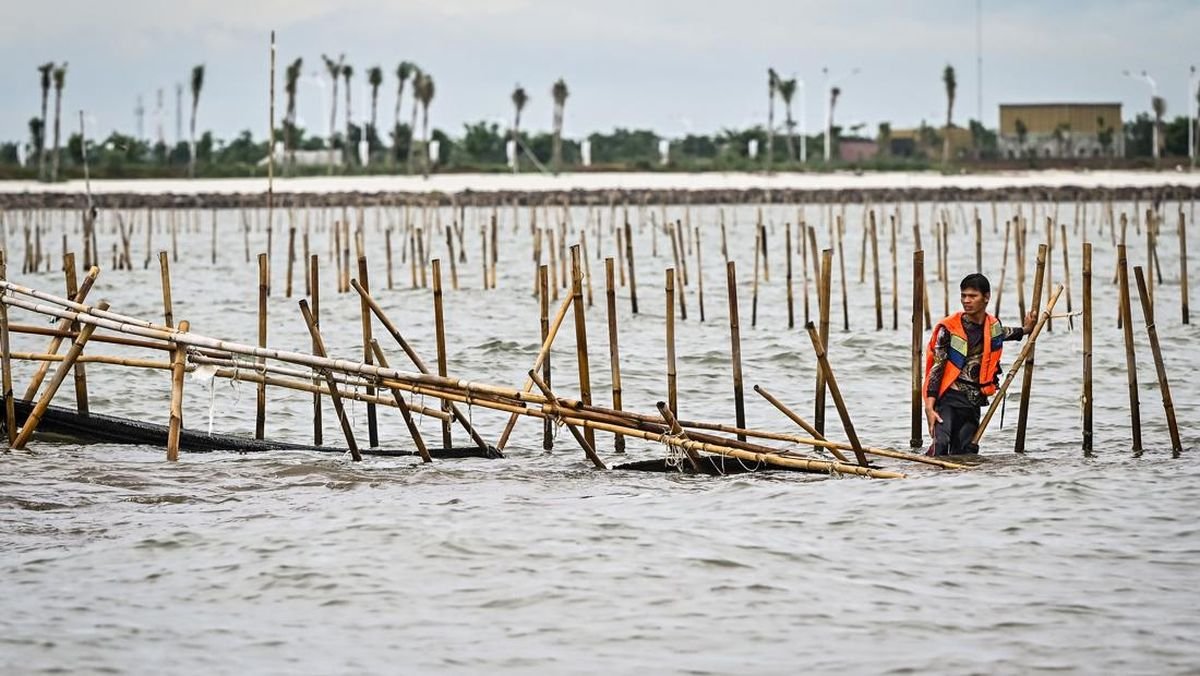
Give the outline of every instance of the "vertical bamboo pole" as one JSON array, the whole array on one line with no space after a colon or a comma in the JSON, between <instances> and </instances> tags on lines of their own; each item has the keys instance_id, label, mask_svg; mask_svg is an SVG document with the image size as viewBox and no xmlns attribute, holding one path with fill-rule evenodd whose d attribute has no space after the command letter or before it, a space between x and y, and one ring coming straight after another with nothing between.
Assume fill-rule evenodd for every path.
<instances>
[{"instance_id":1,"label":"vertical bamboo pole","mask_svg":"<svg viewBox=\"0 0 1200 676\"><path fill-rule=\"evenodd\" d=\"M1154 316L1154 308L1148 292L1148 284L1142 269L1139 265L1134 270L1149 341L1154 361L1172 446L1173 457L1179 457L1183 450L1180 437L1170 389L1160 346Z\"/></svg>"},{"instance_id":2,"label":"vertical bamboo pole","mask_svg":"<svg viewBox=\"0 0 1200 676\"><path fill-rule=\"evenodd\" d=\"M696 272L695 276L697 284L699 316L701 322L705 321L703 277L700 231L698 226L694 226L694 247L696 258Z\"/></svg>"},{"instance_id":3,"label":"vertical bamboo pole","mask_svg":"<svg viewBox=\"0 0 1200 676\"><path fill-rule=\"evenodd\" d=\"M360 314L363 354L363 361L369 365L374 363L374 353L371 347L372 334L371 317L370 309L360 295ZM369 448L378 447L379 443L377 410L376 403L368 402L366 407L368 428ZM370 288L367 260L365 256L357 257L358 278L361 285L369 294ZM374 386L368 382L366 386L366 394L370 396L375 395L376 390Z\"/></svg>"},{"instance_id":4,"label":"vertical bamboo pole","mask_svg":"<svg viewBox=\"0 0 1200 676\"><path fill-rule=\"evenodd\" d=\"M758 284L760 273L761 238L763 229L760 227L756 227L755 232L754 255L754 273L752 283L752 303L751 322L752 328L756 326L758 295Z\"/></svg>"},{"instance_id":5,"label":"vertical bamboo pole","mask_svg":"<svg viewBox=\"0 0 1200 676\"><path fill-rule=\"evenodd\" d=\"M619 344L618 338L616 306L616 293L614 279L614 260L609 256L605 259L606 303L612 387L612 409L618 411L622 410L622 393ZM614 439L614 448L617 453L625 453L625 443L623 435L617 434ZM543 342L548 332L548 329L543 334ZM544 306L543 313L548 312L548 307ZM626 222L627 234L629 226Z\"/></svg>"},{"instance_id":6,"label":"vertical bamboo pole","mask_svg":"<svg viewBox=\"0 0 1200 676\"><path fill-rule=\"evenodd\" d=\"M1029 402L1035 363L1035 350L1030 348L1024 367L1014 451L1022 454L1026 449L1025 443L1028 418ZM1046 277L1046 261L1048 253L1046 243L1038 246L1033 293L1031 300L1031 310L1036 316L1040 311L1041 297Z\"/></svg>"},{"instance_id":7,"label":"vertical bamboo pole","mask_svg":"<svg viewBox=\"0 0 1200 676\"><path fill-rule=\"evenodd\" d=\"M1060 223L1060 246L1062 253L1063 273L1064 287L1065 289L1068 326L1070 330L1074 331L1074 324L1072 315L1073 309L1071 295L1071 279L1069 261L1067 232L1066 231L1065 223Z\"/></svg>"},{"instance_id":8,"label":"vertical bamboo pole","mask_svg":"<svg viewBox=\"0 0 1200 676\"><path fill-rule=\"evenodd\" d=\"M385 248L386 270L387 289L391 291L394 287L393 281L393 267L392 234L392 229L390 226L385 229Z\"/></svg>"},{"instance_id":9,"label":"vertical bamboo pole","mask_svg":"<svg viewBox=\"0 0 1200 676\"><path fill-rule=\"evenodd\" d=\"M786 296L788 326L789 330L794 328L794 305L791 240L791 228L790 224L785 224L785 274ZM807 292L804 299L807 303Z\"/></svg>"},{"instance_id":10,"label":"vertical bamboo pole","mask_svg":"<svg viewBox=\"0 0 1200 676\"><path fill-rule=\"evenodd\" d=\"M435 258L432 262L432 272L435 330L438 376L446 377L448 373L447 355L445 337L443 299L440 260ZM441 422L442 432L442 442L444 448L453 448L449 419ZM448 402L442 401L442 410L448 412Z\"/></svg>"},{"instance_id":11,"label":"vertical bamboo pole","mask_svg":"<svg viewBox=\"0 0 1200 676\"><path fill-rule=\"evenodd\" d=\"M1130 416L1132 439L1132 451L1139 456L1142 451L1140 417L1140 407L1135 354L1131 318L1131 306L1128 277L1128 267L1125 244L1119 244L1118 249L1119 306L1124 336L1130 409Z\"/></svg>"},{"instance_id":12,"label":"vertical bamboo pole","mask_svg":"<svg viewBox=\"0 0 1200 676\"><path fill-rule=\"evenodd\" d=\"M939 242L942 275L943 297L944 301L943 316L948 316L950 307L949 294L948 244L949 230L949 225L946 220L942 220L940 232L942 236Z\"/></svg>"},{"instance_id":13,"label":"vertical bamboo pole","mask_svg":"<svg viewBox=\"0 0 1200 676\"><path fill-rule=\"evenodd\" d=\"M898 330L898 323L899 311L898 307L899 299L898 272L897 215L890 216L890 249L892 278L891 282L892 300L892 307L893 331Z\"/></svg>"},{"instance_id":14,"label":"vertical bamboo pole","mask_svg":"<svg viewBox=\"0 0 1200 676\"><path fill-rule=\"evenodd\" d=\"M583 274L586 281L586 289L587 303L588 307L592 307L594 298L593 295L593 288L592 277L590 271L590 259L587 254L586 234L580 233L580 239L581 257L583 265ZM567 232L564 225L561 232L564 243L567 236Z\"/></svg>"},{"instance_id":15,"label":"vertical bamboo pole","mask_svg":"<svg viewBox=\"0 0 1200 676\"><path fill-rule=\"evenodd\" d=\"M320 298L319 275L319 255L313 253L309 260L311 311L314 325L319 332L320 325ZM313 396L313 445L318 446L323 445L323 433L321 395L319 391L314 391ZM320 384L320 375L314 372L314 384ZM312 348L315 354L317 344L315 339L312 343Z\"/></svg>"},{"instance_id":16,"label":"vertical bamboo pole","mask_svg":"<svg viewBox=\"0 0 1200 676\"><path fill-rule=\"evenodd\" d=\"M399 390L391 389L394 400L401 413L403 419L421 458L424 463L431 463L432 459L420 432L412 416L410 408ZM391 368L376 339L371 339L371 347L377 362L383 368Z\"/></svg>"},{"instance_id":17,"label":"vertical bamboo pole","mask_svg":"<svg viewBox=\"0 0 1200 676\"><path fill-rule=\"evenodd\" d=\"M726 262L728 304L731 345L731 355L735 412L735 421L739 428L745 428L745 414L740 342L740 325L736 276L736 262L731 260ZM745 434L739 434L738 439L742 441L747 440Z\"/></svg>"},{"instance_id":18,"label":"vertical bamboo pole","mask_svg":"<svg viewBox=\"0 0 1200 676\"><path fill-rule=\"evenodd\" d=\"M549 335L550 320L549 315L549 306L550 298L548 266L542 264L538 267L539 307L539 320L542 345L546 342ZM553 449L554 443L553 429L554 421L548 417L543 420L543 449L549 451ZM551 356L548 351L542 365L542 378L549 388L551 381Z\"/></svg>"},{"instance_id":19,"label":"vertical bamboo pole","mask_svg":"<svg viewBox=\"0 0 1200 676\"><path fill-rule=\"evenodd\" d=\"M874 215L874 210L871 214L869 230L874 279L875 314L877 331L883 329L883 311L882 302L881 279L879 264L878 239L876 221Z\"/></svg>"},{"instance_id":20,"label":"vertical bamboo pole","mask_svg":"<svg viewBox=\"0 0 1200 676\"><path fill-rule=\"evenodd\" d=\"M358 463L362 458L355 439L335 380L331 371L327 368L321 368L320 371L326 382L330 396L332 402L353 460ZM299 300L299 306L314 345L314 354L320 357L326 357L327 354L324 343L318 327L305 299Z\"/></svg>"},{"instance_id":21,"label":"vertical bamboo pole","mask_svg":"<svg viewBox=\"0 0 1200 676\"><path fill-rule=\"evenodd\" d=\"M666 340L666 375L668 402L668 406L674 414L678 415L677 384L677 376L675 354L674 319L675 287L676 271L672 268L667 268L666 273L665 289L666 308L665 322Z\"/></svg>"},{"instance_id":22,"label":"vertical bamboo pole","mask_svg":"<svg viewBox=\"0 0 1200 676\"><path fill-rule=\"evenodd\" d=\"M1093 448L1093 397L1092 340L1093 336L1092 311L1092 243L1084 242L1083 247L1082 274L1083 278L1082 282L1083 366L1083 392L1082 396L1083 418L1083 449L1085 457L1091 455Z\"/></svg>"},{"instance_id":23,"label":"vertical bamboo pole","mask_svg":"<svg viewBox=\"0 0 1200 676\"><path fill-rule=\"evenodd\" d=\"M173 343L172 376L167 451L167 461L174 462L178 460L180 435L182 427L182 406L184 377L186 358L186 346L179 343ZM189 328L188 320L182 320L178 329L180 333L186 333Z\"/></svg>"},{"instance_id":24,"label":"vertical bamboo pole","mask_svg":"<svg viewBox=\"0 0 1200 676\"><path fill-rule=\"evenodd\" d=\"M77 413L84 416L89 414L88 390L87 386L85 364L81 362L77 362L74 369L74 383L76 398ZM77 274L74 253L67 253L64 257L64 268L67 294L68 298L74 297L78 290L77 283ZM70 327L73 332L77 333L81 328L79 322L72 322Z\"/></svg>"},{"instance_id":25,"label":"vertical bamboo pole","mask_svg":"<svg viewBox=\"0 0 1200 676\"><path fill-rule=\"evenodd\" d=\"M1188 262L1186 236L1186 225L1182 207L1179 212L1178 227L1180 254L1180 284L1181 304L1182 322L1185 326L1190 323L1188 280Z\"/></svg>"},{"instance_id":26,"label":"vertical bamboo pole","mask_svg":"<svg viewBox=\"0 0 1200 676\"><path fill-rule=\"evenodd\" d=\"M822 343L827 351L830 328L832 275L833 263L832 259L833 253L832 249L826 249L821 251L820 268L817 283L818 312L819 332ZM819 433L824 434L825 428L826 395L827 389L824 373L818 365L816 369L816 392L814 400L814 419L815 427Z\"/></svg>"},{"instance_id":27,"label":"vertical bamboo pole","mask_svg":"<svg viewBox=\"0 0 1200 676\"><path fill-rule=\"evenodd\" d=\"M210 257L211 265L215 266L217 263L217 210L213 209L211 212L210 243L211 253Z\"/></svg>"},{"instance_id":28,"label":"vertical bamboo pole","mask_svg":"<svg viewBox=\"0 0 1200 676\"><path fill-rule=\"evenodd\" d=\"M454 291L459 289L458 281L457 264L454 249L454 235L452 227L447 225L445 230L446 236L446 242L451 275L451 287Z\"/></svg>"},{"instance_id":29,"label":"vertical bamboo pole","mask_svg":"<svg viewBox=\"0 0 1200 676\"><path fill-rule=\"evenodd\" d=\"M842 216L838 215L836 220L838 257L839 261L841 294L842 300L843 330L849 332L848 307L848 292L846 282L844 252L844 226Z\"/></svg>"},{"instance_id":30,"label":"vertical bamboo pole","mask_svg":"<svg viewBox=\"0 0 1200 676\"><path fill-rule=\"evenodd\" d=\"M165 323L166 327L174 327L169 265L168 255L166 251L159 251L160 272L163 304Z\"/></svg>"},{"instance_id":31,"label":"vertical bamboo pole","mask_svg":"<svg viewBox=\"0 0 1200 676\"><path fill-rule=\"evenodd\" d=\"M296 227L289 227L288 249L286 271L285 298L291 298L293 290L293 275L296 256L295 246L296 232Z\"/></svg>"},{"instance_id":32,"label":"vertical bamboo pole","mask_svg":"<svg viewBox=\"0 0 1200 676\"><path fill-rule=\"evenodd\" d=\"M12 385L12 375L11 352L7 306L3 301L3 296L7 293L7 289L0 289L0 360L3 394L5 414L5 423L8 443L11 448L16 436L15 400ZM0 248L0 283L7 282L7 251Z\"/></svg>"},{"instance_id":33,"label":"vertical bamboo pole","mask_svg":"<svg viewBox=\"0 0 1200 676\"><path fill-rule=\"evenodd\" d=\"M265 349L267 343L267 300L268 272L267 257L266 253L259 253L258 258L259 284L258 289L258 346ZM264 439L265 432L266 381L257 384L256 397L255 439ZM265 364L265 359L258 356L257 361L260 365Z\"/></svg>"},{"instance_id":34,"label":"vertical bamboo pole","mask_svg":"<svg viewBox=\"0 0 1200 676\"><path fill-rule=\"evenodd\" d=\"M495 216L492 217L490 228L490 257L489 288L496 288L496 284L497 274L496 270L498 258L498 243L497 224Z\"/></svg>"},{"instance_id":35,"label":"vertical bamboo pole","mask_svg":"<svg viewBox=\"0 0 1200 676\"><path fill-rule=\"evenodd\" d=\"M923 350L922 346L924 302L924 258L923 251L919 249L913 252L913 310L911 320L912 331L911 344L911 425L910 448L920 448L923 444L922 414L924 398L923 393Z\"/></svg>"},{"instance_id":36,"label":"vertical bamboo pole","mask_svg":"<svg viewBox=\"0 0 1200 676\"><path fill-rule=\"evenodd\" d=\"M1001 312L1001 303L1006 275L1010 235L1012 228L1012 222L1006 220L1005 233L999 282L995 290L996 299L993 312L994 315L1000 316Z\"/></svg>"},{"instance_id":37,"label":"vertical bamboo pole","mask_svg":"<svg viewBox=\"0 0 1200 676\"><path fill-rule=\"evenodd\" d=\"M580 249L578 245L574 245L570 248L572 268L572 303L574 310L575 327L580 389L580 401L585 405L591 405L592 401L591 391L585 315L582 293L582 267L580 259ZM584 433L587 443L595 449L595 431L591 428L587 428Z\"/></svg>"},{"instance_id":38,"label":"vertical bamboo pole","mask_svg":"<svg viewBox=\"0 0 1200 676\"><path fill-rule=\"evenodd\" d=\"M82 328L74 342L63 359L46 389L30 413L10 447L19 450L23 449L36 429L55 394L83 351L84 347L97 327L93 324L86 324ZM102 301L96 306L99 311L106 311L109 307L108 301Z\"/></svg>"},{"instance_id":39,"label":"vertical bamboo pole","mask_svg":"<svg viewBox=\"0 0 1200 676\"><path fill-rule=\"evenodd\" d=\"M976 271L982 274L983 270L982 241L982 223L980 218L976 214L975 223L975 244L976 266Z\"/></svg>"},{"instance_id":40,"label":"vertical bamboo pole","mask_svg":"<svg viewBox=\"0 0 1200 676\"><path fill-rule=\"evenodd\" d=\"M627 221L625 224L625 261L628 268L628 273L630 296L631 308L632 314L636 315L638 311L635 269L631 230L630 225Z\"/></svg>"}]
</instances>

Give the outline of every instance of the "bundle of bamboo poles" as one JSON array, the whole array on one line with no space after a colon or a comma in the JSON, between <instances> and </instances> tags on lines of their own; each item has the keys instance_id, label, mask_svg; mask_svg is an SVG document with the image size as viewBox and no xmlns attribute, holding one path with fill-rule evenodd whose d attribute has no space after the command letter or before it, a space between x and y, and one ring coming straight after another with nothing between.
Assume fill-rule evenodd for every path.
<instances>
[{"instance_id":1,"label":"bundle of bamboo poles","mask_svg":"<svg viewBox=\"0 0 1200 676\"><path fill-rule=\"evenodd\" d=\"M364 306L402 348L417 368L416 372L391 368L377 340L369 340L376 363L328 357L307 301L299 302L314 341L313 354L219 340L192 332L185 321L173 327L110 311L105 303L90 306L83 301L99 270L93 268L85 280L86 287L70 299L0 280L0 337L2 341L7 424L15 448L23 447L62 382L77 365L90 362L173 371L168 458L177 459L184 372L205 368L219 377L328 396L333 403L353 457L360 455L340 400L350 398L400 410L424 460L430 460L417 428L411 424L411 413L462 423L478 444L485 445L455 405L463 404L549 421L591 434L575 434L589 459L599 468L605 467L590 438L598 431L660 443L693 459L703 452L765 465L811 472L843 474L895 479L904 475L867 466L863 453L954 468L954 463L883 449L861 448L856 439L852 449L858 454L859 464L848 463L838 450L852 448L817 436L790 435L702 421L678 421L670 414L638 414L556 396L537 372L569 307L582 304L578 293L566 296L523 390L431 374L363 284L351 279L351 286L361 295ZM42 361L41 377L52 363L58 366L44 392L35 381L26 397L38 401L27 423L18 431L12 414L11 359ZM155 360L81 353L88 341L149 349L167 353L169 358ZM25 331L53 337L44 353L13 353L9 348L9 333ZM12 307L60 320L53 330L9 323L7 312ZM406 403L403 393L433 397L446 403L442 411ZM830 460L805 456L794 449L798 445L827 449L838 459ZM787 449L746 441L745 437L788 442ZM55 354L63 338L75 340L66 356ZM781 411L798 420L782 403L766 394ZM388 391L392 397L369 393L368 386Z\"/></svg>"}]
</instances>

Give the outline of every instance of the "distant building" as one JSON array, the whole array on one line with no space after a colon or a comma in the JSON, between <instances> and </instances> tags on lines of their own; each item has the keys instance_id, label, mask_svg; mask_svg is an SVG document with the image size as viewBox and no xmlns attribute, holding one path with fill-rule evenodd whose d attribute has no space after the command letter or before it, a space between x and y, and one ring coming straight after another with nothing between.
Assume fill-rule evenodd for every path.
<instances>
[{"instance_id":1,"label":"distant building","mask_svg":"<svg viewBox=\"0 0 1200 676\"><path fill-rule=\"evenodd\" d=\"M326 166L329 162L330 154L328 148L319 150L294 150L295 166ZM274 155L275 166L282 166L288 163L289 158L281 143L278 143ZM341 165L343 160L343 152L340 148L334 151L334 165ZM269 158L265 157L258 162L258 166L266 166Z\"/></svg>"},{"instance_id":2,"label":"distant building","mask_svg":"<svg viewBox=\"0 0 1200 676\"><path fill-rule=\"evenodd\" d=\"M1028 157L1091 157L1124 155L1124 137L1120 103L1041 103L1037 104L1000 104L999 152L1006 158Z\"/></svg>"},{"instance_id":3,"label":"distant building","mask_svg":"<svg viewBox=\"0 0 1200 676\"><path fill-rule=\"evenodd\" d=\"M973 150L973 141L969 128L954 126L947 131L944 126L933 127L927 125L922 127L890 130L888 150L891 155L897 157L923 156L934 159L940 159L943 150L942 137L948 133L950 140L950 151L953 158L963 157Z\"/></svg>"},{"instance_id":4,"label":"distant building","mask_svg":"<svg viewBox=\"0 0 1200 676\"><path fill-rule=\"evenodd\" d=\"M878 153L878 143L871 139L856 137L840 137L838 141L838 160L845 162L861 162L875 158Z\"/></svg>"}]
</instances>

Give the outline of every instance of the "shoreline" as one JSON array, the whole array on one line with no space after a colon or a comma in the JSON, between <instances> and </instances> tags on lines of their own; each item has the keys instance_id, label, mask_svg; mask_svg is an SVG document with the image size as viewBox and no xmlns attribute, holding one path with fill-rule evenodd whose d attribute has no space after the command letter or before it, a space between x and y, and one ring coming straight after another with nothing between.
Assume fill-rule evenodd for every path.
<instances>
[{"instance_id":1,"label":"shoreline","mask_svg":"<svg viewBox=\"0 0 1200 676\"><path fill-rule=\"evenodd\" d=\"M599 205L613 203L782 203L942 201L1193 199L1200 195L1200 173L1161 171L1044 171L944 175L938 172L812 173L583 173L552 176L533 174L441 174L426 178L410 176L362 176L276 178L272 199L276 206L358 206L424 204L491 206L518 204ZM223 208L267 206L268 180L264 177L225 179L110 179L90 181L93 201L98 207ZM88 200L84 180L53 184L23 181L0 182L0 208L83 208Z\"/></svg>"}]
</instances>

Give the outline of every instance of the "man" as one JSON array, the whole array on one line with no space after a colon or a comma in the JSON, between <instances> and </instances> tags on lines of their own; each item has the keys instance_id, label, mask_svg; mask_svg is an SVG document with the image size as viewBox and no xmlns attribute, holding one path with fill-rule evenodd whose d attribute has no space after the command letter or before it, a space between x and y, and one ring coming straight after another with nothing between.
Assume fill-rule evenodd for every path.
<instances>
[{"instance_id":1,"label":"man","mask_svg":"<svg viewBox=\"0 0 1200 676\"><path fill-rule=\"evenodd\" d=\"M1023 328L1004 328L997 319L986 311L990 296L990 283L984 275L976 273L967 276L960 282L960 297L963 310L940 321L934 328L928 345L925 378L925 410L932 442L927 455L946 455L978 452L978 447L971 442L980 422L980 408L988 405L988 396L995 393L999 383L1001 350L1005 341L1020 340L1033 331L1035 315L1032 311L1025 316Z\"/></svg>"}]
</instances>

